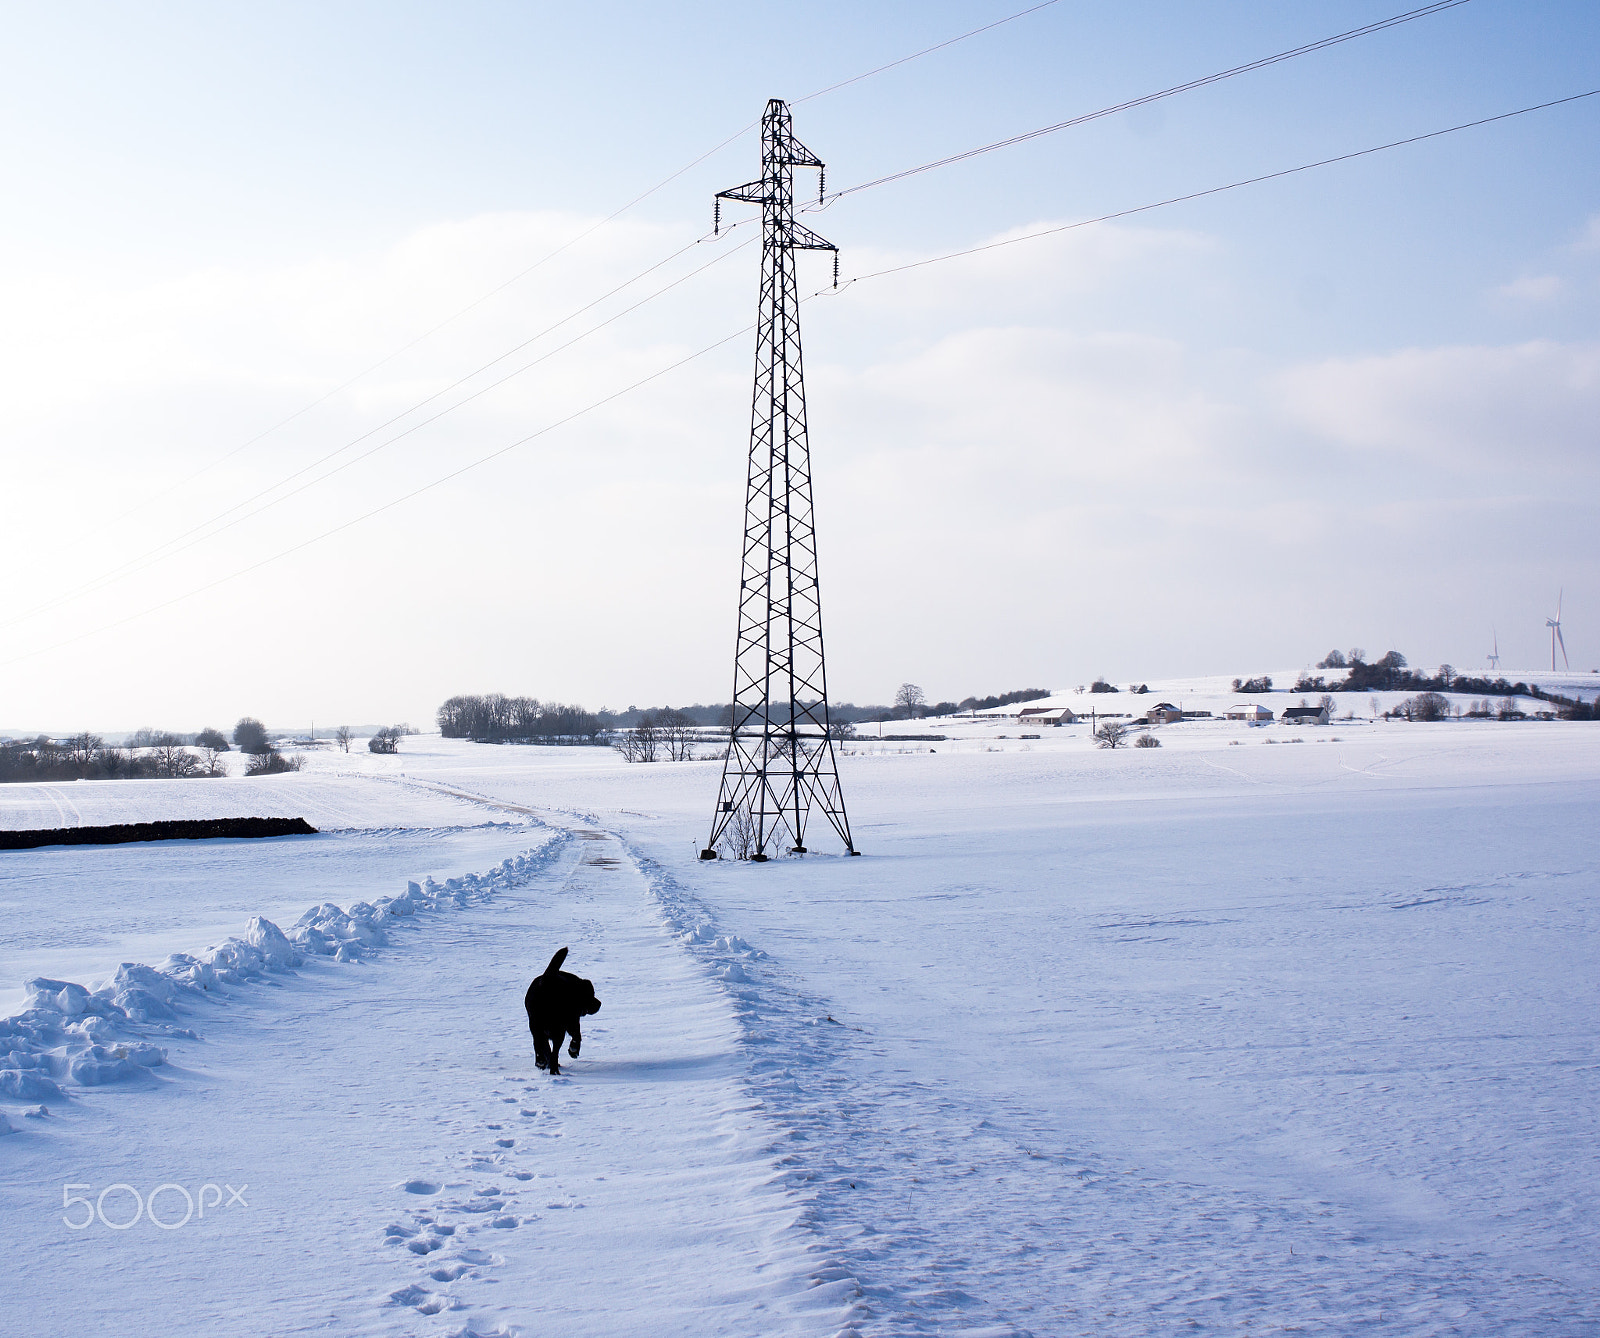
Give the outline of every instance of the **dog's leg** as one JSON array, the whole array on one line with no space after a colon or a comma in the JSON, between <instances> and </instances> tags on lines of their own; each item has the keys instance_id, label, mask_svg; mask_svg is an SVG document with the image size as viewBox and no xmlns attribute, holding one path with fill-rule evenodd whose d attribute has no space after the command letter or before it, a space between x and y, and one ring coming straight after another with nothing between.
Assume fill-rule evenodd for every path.
<instances>
[{"instance_id":1,"label":"dog's leg","mask_svg":"<svg viewBox=\"0 0 1600 1338\"><path fill-rule=\"evenodd\" d=\"M552 1061L551 1047L547 1038L537 1031L533 1031L533 1035L536 1060L536 1066L541 1069L549 1069Z\"/></svg>"},{"instance_id":2,"label":"dog's leg","mask_svg":"<svg viewBox=\"0 0 1600 1338\"><path fill-rule=\"evenodd\" d=\"M559 1076L560 1072L559 1057L562 1041L564 1037L564 1029L558 1029L553 1032L549 1038L550 1047L548 1061L548 1070L552 1076Z\"/></svg>"},{"instance_id":3,"label":"dog's leg","mask_svg":"<svg viewBox=\"0 0 1600 1338\"><path fill-rule=\"evenodd\" d=\"M581 1044L581 1029L579 1021L575 1018L570 1024L571 1038L568 1052L570 1057L575 1059L579 1056Z\"/></svg>"}]
</instances>

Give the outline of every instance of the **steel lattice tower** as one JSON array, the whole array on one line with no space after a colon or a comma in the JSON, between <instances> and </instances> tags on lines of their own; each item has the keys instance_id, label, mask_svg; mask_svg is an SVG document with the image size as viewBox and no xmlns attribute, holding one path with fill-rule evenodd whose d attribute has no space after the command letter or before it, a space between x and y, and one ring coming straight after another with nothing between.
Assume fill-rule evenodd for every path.
<instances>
[{"instance_id":1,"label":"steel lattice tower","mask_svg":"<svg viewBox=\"0 0 1600 1338\"><path fill-rule=\"evenodd\" d=\"M762 116L762 178L716 195L719 221L722 199L762 206L763 247L731 729L717 806L703 858L716 858L716 847L729 825L748 815L756 861L768 859L768 848L781 839L791 853L804 853L807 824L814 807L825 817L853 856L854 850L830 737L794 251L832 250L837 282L837 247L794 221L793 168L823 168L823 164L794 137L788 104L773 98Z\"/></svg>"}]
</instances>

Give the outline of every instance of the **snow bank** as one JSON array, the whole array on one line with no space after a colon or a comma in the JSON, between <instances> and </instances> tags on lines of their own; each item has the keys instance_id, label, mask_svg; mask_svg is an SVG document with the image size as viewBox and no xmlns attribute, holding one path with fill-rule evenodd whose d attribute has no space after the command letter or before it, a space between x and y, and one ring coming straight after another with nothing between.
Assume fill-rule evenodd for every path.
<instances>
[{"instance_id":1,"label":"snow bank","mask_svg":"<svg viewBox=\"0 0 1600 1338\"><path fill-rule=\"evenodd\" d=\"M176 952L157 966L123 962L111 979L93 988L76 982L40 977L25 982L26 1006L21 1012L0 1019L0 1097L32 1103L65 1098L64 1082L85 1087L150 1080L152 1070L166 1063L167 1052L149 1038L198 1039L195 1032L174 1024L187 1005L272 974L292 973L313 956L351 963L388 944L395 921L414 921L418 914L468 906L525 882L545 866L564 839L554 833L543 843L484 872L438 882L409 882L401 894L353 904L347 911L330 902L311 907L287 933L266 917L252 916L241 937L231 937L197 955Z\"/></svg>"}]
</instances>

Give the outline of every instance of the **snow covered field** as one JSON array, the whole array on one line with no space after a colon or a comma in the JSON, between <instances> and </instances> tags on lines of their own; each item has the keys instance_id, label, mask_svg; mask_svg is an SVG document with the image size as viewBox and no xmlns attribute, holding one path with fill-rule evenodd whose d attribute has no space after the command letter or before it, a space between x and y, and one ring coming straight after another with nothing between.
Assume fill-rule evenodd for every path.
<instances>
[{"instance_id":1,"label":"snow covered field","mask_svg":"<svg viewBox=\"0 0 1600 1338\"><path fill-rule=\"evenodd\" d=\"M202 952L260 913L287 931L310 906L372 904L422 883L413 914L378 916L383 940L349 962L304 948L301 964L173 994L173 1015L93 1021L43 1009L64 1056L163 1049L166 1061L98 1086L57 1075L65 1099L0 1098L0 1237L18 1331L176 1333L1164 1334L1185 1331L1525 1335L1600 1333L1600 1118L1597 1113L1600 725L1455 722L1265 729L1193 722L1162 728L1163 749L1095 751L1081 726L1025 742L1001 724L937 745L860 745L841 767L862 860L821 855L758 866L698 862L718 763L627 765L606 750L499 748L412 737L398 757L314 754L305 773L266 780L55 786L0 798L4 826L57 825L57 802L91 822L250 812L305 814L325 834L279 841L5 852L0 859L0 984L42 975L94 985L128 962ZM605 1002L561 1080L535 1072L519 999L527 981L561 945ZM136 1201L119 1183L148 1196L165 1222L184 1217L184 1192L208 1208L170 1231L132 1217Z\"/></svg>"}]
</instances>

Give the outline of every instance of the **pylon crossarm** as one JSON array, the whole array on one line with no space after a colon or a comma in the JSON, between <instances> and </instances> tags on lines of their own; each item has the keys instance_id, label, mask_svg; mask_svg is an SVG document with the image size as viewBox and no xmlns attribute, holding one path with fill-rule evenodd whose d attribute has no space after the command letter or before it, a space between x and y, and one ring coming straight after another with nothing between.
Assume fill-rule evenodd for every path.
<instances>
[{"instance_id":1,"label":"pylon crossarm","mask_svg":"<svg viewBox=\"0 0 1600 1338\"><path fill-rule=\"evenodd\" d=\"M794 249L821 250L837 252L838 247L802 225L796 223L788 224L788 238L785 244Z\"/></svg>"},{"instance_id":2,"label":"pylon crossarm","mask_svg":"<svg viewBox=\"0 0 1600 1338\"><path fill-rule=\"evenodd\" d=\"M759 180L717 193L713 198L752 203L765 203L767 198L767 183Z\"/></svg>"}]
</instances>

